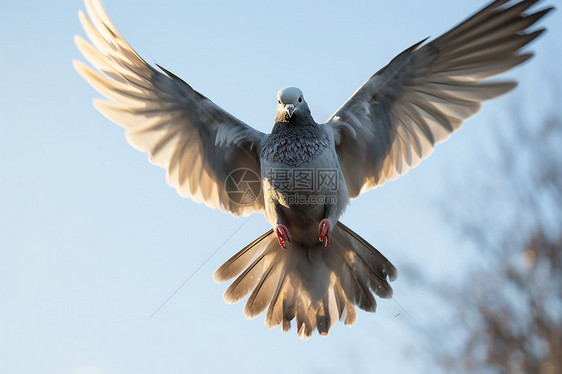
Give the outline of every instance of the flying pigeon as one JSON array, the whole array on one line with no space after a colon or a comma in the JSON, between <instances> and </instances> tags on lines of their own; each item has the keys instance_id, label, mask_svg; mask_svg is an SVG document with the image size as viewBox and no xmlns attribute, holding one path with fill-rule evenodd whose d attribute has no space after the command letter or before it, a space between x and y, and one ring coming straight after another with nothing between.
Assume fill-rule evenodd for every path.
<instances>
[{"instance_id":1,"label":"flying pigeon","mask_svg":"<svg viewBox=\"0 0 562 374\"><path fill-rule=\"evenodd\" d=\"M486 80L528 60L533 54L520 50L543 32L544 28L533 31L528 29L553 8L527 12L538 0L494 1L454 28L430 42L422 41L405 50L370 78L324 123L315 122L301 90L292 86L277 92L277 110L271 134L264 134L229 114L174 74L159 65L152 67L135 52L112 23L99 0L85 0L88 16L81 12L78 17L91 43L76 35L75 41L82 54L99 72L79 61L74 61L74 66L81 76L110 101L94 100L94 105L101 113L125 129L126 139L134 148L147 153L151 162L167 170L167 181L181 195L237 216L263 213L272 228L233 256L215 271L214 280L221 282L235 278L224 294L225 302L234 303L249 295L243 312L248 319L265 312L265 324L270 328L281 325L283 331L289 330L293 319L300 338L308 338L315 330L325 336L338 319L351 326L357 319L355 306L374 313L376 306L375 296L388 299L393 294L389 282L397 278L397 270L380 252L339 220L350 200L407 172L430 154L436 144L445 140L480 109L481 102L501 95L516 87L516 82Z\"/></svg>"}]
</instances>

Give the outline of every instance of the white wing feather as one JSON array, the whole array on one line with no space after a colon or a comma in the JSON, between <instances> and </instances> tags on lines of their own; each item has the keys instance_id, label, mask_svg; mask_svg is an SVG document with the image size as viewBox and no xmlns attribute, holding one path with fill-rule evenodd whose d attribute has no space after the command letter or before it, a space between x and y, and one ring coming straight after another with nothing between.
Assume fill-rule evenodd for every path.
<instances>
[{"instance_id":1,"label":"white wing feather","mask_svg":"<svg viewBox=\"0 0 562 374\"><path fill-rule=\"evenodd\" d=\"M508 0L497 0L440 37L424 45L423 41L404 51L373 76L325 123L335 131L337 149L350 197L355 198L361 193L395 179L417 165L433 151L434 145L447 139L452 133L460 128L464 120L473 115L480 109L481 102L498 96L516 87L516 82L491 82L483 80L506 71L522 63L531 57L531 53L521 53L520 49L540 35L545 29L530 32L526 30L553 8L549 8L528 15L523 12L540 0L524 0L511 5Z\"/></svg>"},{"instance_id":2,"label":"white wing feather","mask_svg":"<svg viewBox=\"0 0 562 374\"><path fill-rule=\"evenodd\" d=\"M166 74L161 73L146 63L129 45L114 26L98 0L85 0L89 20L84 13L79 12L79 19L91 43L78 36L74 37L76 44L83 55L98 71L79 61L74 61L74 66L84 79L111 101L95 100L94 105L98 110L112 121L126 129L126 139L134 148L147 153L151 162L167 170L166 180L180 195L236 215L245 215L264 210L263 194L251 203L242 205L230 199L225 188L228 175L236 169L245 168L259 175L259 144L265 135L233 117L173 74L162 68Z\"/></svg>"}]
</instances>

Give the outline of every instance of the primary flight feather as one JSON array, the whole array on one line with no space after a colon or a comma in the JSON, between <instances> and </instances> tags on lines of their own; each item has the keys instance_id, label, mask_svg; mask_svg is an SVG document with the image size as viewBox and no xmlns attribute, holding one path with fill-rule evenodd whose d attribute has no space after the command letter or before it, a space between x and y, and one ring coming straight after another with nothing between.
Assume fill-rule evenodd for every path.
<instances>
[{"instance_id":1,"label":"primary flight feather","mask_svg":"<svg viewBox=\"0 0 562 374\"><path fill-rule=\"evenodd\" d=\"M530 27L551 10L527 11L540 0L496 0L443 35L427 43L423 41L405 50L370 78L323 125L315 122L301 90L292 86L277 93L278 106L272 131L268 135L254 129L222 109L178 77L161 66L154 68L139 57L114 26L98 0L85 0L88 16L80 11L79 18L90 43L78 35L74 40L84 56L97 71L79 61L74 62L75 69L96 89L111 101L95 100L94 105L100 112L125 129L127 141L137 149L147 153L151 162L167 170L166 179L181 195L237 216L261 212L272 226L270 230L241 250L215 271L214 280L221 281L236 278L224 294L226 302L236 302L249 295L243 312L250 319L266 310L265 321L269 328L279 325L287 332L294 318L300 338L307 338L316 330L325 336L338 319L351 326L356 320L355 306L374 313L376 306L374 294L385 299L393 294L389 282L397 277L397 270L381 253L338 220L351 199L407 172L430 154L437 143L445 140L479 109L482 101L496 97L514 88L517 83L486 80L521 64L533 55L520 50L545 30L529 31Z\"/></svg>"}]
</instances>

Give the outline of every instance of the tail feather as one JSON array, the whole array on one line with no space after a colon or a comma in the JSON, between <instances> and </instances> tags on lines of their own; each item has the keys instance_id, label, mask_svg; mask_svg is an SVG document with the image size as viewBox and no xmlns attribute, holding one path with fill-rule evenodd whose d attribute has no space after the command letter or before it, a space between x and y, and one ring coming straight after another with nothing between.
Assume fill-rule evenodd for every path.
<instances>
[{"instance_id":1,"label":"tail feather","mask_svg":"<svg viewBox=\"0 0 562 374\"><path fill-rule=\"evenodd\" d=\"M375 312L376 308L376 302L370 289L369 284L369 280L372 275L361 266L361 263L356 253L345 248L339 240L334 237L337 235L333 235L333 240L340 256L335 260L343 260L343 267L341 267L340 274L343 274L343 287L346 294L351 297L354 304L366 311Z\"/></svg>"},{"instance_id":2,"label":"tail feather","mask_svg":"<svg viewBox=\"0 0 562 374\"><path fill-rule=\"evenodd\" d=\"M376 302L372 293L382 298L387 298L392 297L392 289L385 278L381 278L378 274L374 273L371 266L369 266L369 261L364 259L359 253L350 253L343 248L345 248L336 238L334 241L342 250L341 257L345 262L352 281L351 286L343 287L346 291L350 288L356 290L354 303L364 310L372 312L376 311Z\"/></svg>"},{"instance_id":3,"label":"tail feather","mask_svg":"<svg viewBox=\"0 0 562 374\"><path fill-rule=\"evenodd\" d=\"M316 310L313 309L309 298L302 293L297 296L296 313L296 317L297 331L299 336L303 339L310 337L314 330L316 326L315 321L316 314Z\"/></svg>"},{"instance_id":4,"label":"tail feather","mask_svg":"<svg viewBox=\"0 0 562 374\"><path fill-rule=\"evenodd\" d=\"M394 281L398 275L396 268L375 248L365 240L346 226L340 222L338 222L338 226L348 235L360 245L355 246L358 254L362 255L366 262L371 268L372 271L384 281L388 275L390 281Z\"/></svg>"},{"instance_id":5,"label":"tail feather","mask_svg":"<svg viewBox=\"0 0 562 374\"><path fill-rule=\"evenodd\" d=\"M270 241L271 236L273 233L273 228L256 239L234 255L215 271L213 277L216 282L224 282L238 275L259 255L265 250Z\"/></svg>"},{"instance_id":6,"label":"tail feather","mask_svg":"<svg viewBox=\"0 0 562 374\"><path fill-rule=\"evenodd\" d=\"M328 335L331 327L340 319L347 325L353 325L357 318L355 306L367 311L375 312L376 302L374 295L385 298L391 297L392 291L387 279L391 281L397 278L397 270L381 253L346 226L338 222L332 233L333 243L329 248L324 248L321 243L310 248L294 242L285 251L279 245L272 229L251 243L218 268L214 275L215 280L224 281L238 276L225 292L224 299L230 303L236 302L251 293L243 310L247 318L254 318L266 309L265 322L269 329L282 324L283 332L290 329L292 320L296 318L296 328L300 337L304 339L310 337L315 329L322 335Z\"/></svg>"},{"instance_id":7,"label":"tail feather","mask_svg":"<svg viewBox=\"0 0 562 374\"><path fill-rule=\"evenodd\" d=\"M284 294L280 295L281 300L282 304L282 328L284 332L290 331L291 326L291 322L295 317L296 310L295 309L295 289L289 281L284 289ZM286 277L290 279L287 275Z\"/></svg>"},{"instance_id":8,"label":"tail feather","mask_svg":"<svg viewBox=\"0 0 562 374\"><path fill-rule=\"evenodd\" d=\"M339 317L344 319L344 324L351 326L355 324L357 317L356 311L352 302L347 298L341 285L339 285L338 290L345 303L345 307L342 311L342 315L343 316Z\"/></svg>"},{"instance_id":9,"label":"tail feather","mask_svg":"<svg viewBox=\"0 0 562 374\"><path fill-rule=\"evenodd\" d=\"M269 306L266 314L265 321L266 326L270 329L282 323L283 319L283 299L279 297L284 286L287 278L282 277L273 296Z\"/></svg>"},{"instance_id":10,"label":"tail feather","mask_svg":"<svg viewBox=\"0 0 562 374\"><path fill-rule=\"evenodd\" d=\"M346 305L347 301L345 296L343 295L343 291L341 285L338 281L334 286L332 291L334 295L335 305L337 309L337 311L338 319L342 321L345 316L346 308Z\"/></svg>"},{"instance_id":11,"label":"tail feather","mask_svg":"<svg viewBox=\"0 0 562 374\"><path fill-rule=\"evenodd\" d=\"M340 223L341 227L347 235L343 238L351 243L344 242L343 247L350 246L357 250L353 256L353 264L357 266L356 272L362 271L366 278L367 284L374 294L382 298L392 298L392 289L386 280L387 276L391 282L397 278L397 270L385 257L366 241L351 230L346 226Z\"/></svg>"},{"instance_id":12,"label":"tail feather","mask_svg":"<svg viewBox=\"0 0 562 374\"><path fill-rule=\"evenodd\" d=\"M281 252L277 252L270 265L263 273L263 275L256 286L245 304L244 313L247 318L254 318L266 309L272 300L274 295L276 292L278 284L280 284L280 279L282 272L282 265L283 261Z\"/></svg>"},{"instance_id":13,"label":"tail feather","mask_svg":"<svg viewBox=\"0 0 562 374\"><path fill-rule=\"evenodd\" d=\"M320 335L325 336L329 336L329 330L335 323L339 318L336 304L333 298L333 292L331 289L318 304L316 318L316 327Z\"/></svg>"},{"instance_id":14,"label":"tail feather","mask_svg":"<svg viewBox=\"0 0 562 374\"><path fill-rule=\"evenodd\" d=\"M232 284L228 287L224 295L224 300L228 303L235 303L247 295L251 290L255 288L264 272L264 259L267 254L262 253Z\"/></svg>"},{"instance_id":15,"label":"tail feather","mask_svg":"<svg viewBox=\"0 0 562 374\"><path fill-rule=\"evenodd\" d=\"M322 303L317 309L318 313L315 318L316 318L316 327L320 335L325 336L329 335L329 330L331 327L330 317L326 310L324 302L322 302Z\"/></svg>"}]
</instances>

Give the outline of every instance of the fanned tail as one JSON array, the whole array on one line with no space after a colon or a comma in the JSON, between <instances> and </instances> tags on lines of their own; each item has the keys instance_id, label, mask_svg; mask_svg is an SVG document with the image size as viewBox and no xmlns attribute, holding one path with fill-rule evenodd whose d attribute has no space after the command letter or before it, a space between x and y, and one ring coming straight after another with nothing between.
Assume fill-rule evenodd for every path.
<instances>
[{"instance_id":1,"label":"fanned tail","mask_svg":"<svg viewBox=\"0 0 562 374\"><path fill-rule=\"evenodd\" d=\"M304 339L309 338L315 329L322 335L327 336L331 327L339 320L350 326L354 324L357 318L355 306L367 311L373 312L377 309L374 295L384 298L391 298L392 290L387 280L394 281L397 276L397 270L379 251L339 221L332 232L330 247L324 248L321 242L311 248L294 243L284 250L279 246L275 233L270 230L241 250L215 271L214 276L215 281L220 282L237 277L224 293L224 300L229 303L237 302L249 294L244 310L246 318L254 318L266 309L265 322L269 329L281 325L284 332L291 328L291 321L295 319L299 336Z\"/></svg>"}]
</instances>

